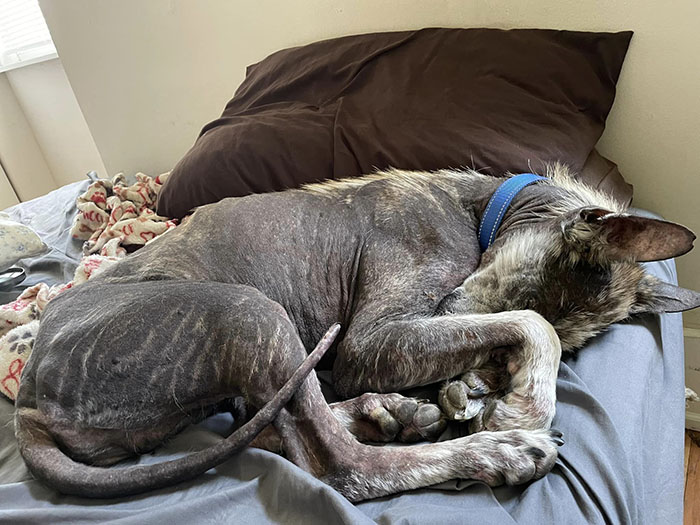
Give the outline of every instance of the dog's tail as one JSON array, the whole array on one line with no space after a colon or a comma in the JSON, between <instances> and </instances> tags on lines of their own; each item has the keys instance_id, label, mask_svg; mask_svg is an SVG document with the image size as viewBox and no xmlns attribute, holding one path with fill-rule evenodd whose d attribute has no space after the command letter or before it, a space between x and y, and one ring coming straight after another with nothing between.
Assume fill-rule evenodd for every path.
<instances>
[{"instance_id":1,"label":"dog's tail","mask_svg":"<svg viewBox=\"0 0 700 525\"><path fill-rule=\"evenodd\" d=\"M335 323L326 333L313 351L303 362L286 383L275 395L254 417L226 439L213 446L178 459L150 465L121 468L107 468L92 466L74 461L61 451L45 426L30 414L34 409L19 409L15 417L16 434L20 450L29 469L35 477L63 493L80 496L98 498L121 497L169 486L196 477L226 460L244 448L267 426L273 422L279 412L291 398L333 342L341 326Z\"/></svg>"}]
</instances>

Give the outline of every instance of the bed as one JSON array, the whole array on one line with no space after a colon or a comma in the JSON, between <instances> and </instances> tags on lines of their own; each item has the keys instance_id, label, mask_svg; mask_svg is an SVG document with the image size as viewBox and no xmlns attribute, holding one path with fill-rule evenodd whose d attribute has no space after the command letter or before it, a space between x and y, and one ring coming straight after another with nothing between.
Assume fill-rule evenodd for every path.
<instances>
[{"instance_id":1,"label":"bed","mask_svg":"<svg viewBox=\"0 0 700 525\"><path fill-rule=\"evenodd\" d=\"M614 99L615 85L631 33L604 34L545 31L426 30L344 38L280 52L249 68L248 75L221 118L206 126L194 146L175 168L158 199L158 212L169 217L181 217L189 208L227 196L279 189L313 180L307 177L334 178L367 172L388 165L430 170L438 159L448 165L486 165L491 172L526 171L535 162L557 155L583 174L588 183L615 193L629 203L631 190L614 166L593 150ZM353 505L335 491L277 455L251 448L193 481L139 496L114 500L90 500L64 496L31 479L17 451L12 428L13 404L0 397L0 521L10 523L146 522L191 523L478 523L681 523L683 494L684 356L681 314L641 317L614 326L561 363L557 387L557 415L552 425L563 432L566 440L554 470L540 481L521 486L492 489L481 483L461 480ZM38 282L53 284L69 281L80 257L80 243L69 237L76 197L86 189L87 182L68 185L41 198L7 209L11 217L34 228L51 250L44 256L22 262L29 274L22 288ZM141 456L136 463L154 463L211 445L231 431L231 415L220 414L186 430L151 455ZM520 103L488 107L486 124L475 122L474 102L453 86L474 86L483 79L481 96L488 98L497 92ZM666 282L677 282L674 261L647 263L647 270ZM531 78L533 69L545 76L547 87L567 86L549 98L542 92L543 81ZM490 49L531 50L529 57L511 60L512 53L485 53ZM329 401L335 400L327 371L319 372ZM498 140L474 132L473 126L502 132ZM388 114L384 106L402 103L411 111ZM464 428L452 424L440 439L456 437ZM21 290L0 292L0 304L11 301ZM495 64L505 56L509 70L497 72ZM472 70L454 68L471 61ZM485 40L499 44L486 50ZM508 135L517 123L518 135ZM576 121L576 134L567 126Z\"/></svg>"},{"instance_id":2,"label":"bed","mask_svg":"<svg viewBox=\"0 0 700 525\"><path fill-rule=\"evenodd\" d=\"M682 519L683 475L684 379L682 325L680 313L648 316L613 326L586 346L577 356L565 358L561 365L557 389L557 414L553 426L563 431L566 441L554 470L543 479L525 486L490 489L479 482L459 481L354 505L330 488L282 458L262 450L250 449L194 481L136 497L114 500L89 500L64 496L32 480L17 450L12 426L13 405L5 398L0 399L0 521L10 523L144 522L201 523L232 521L243 523L495 523L680 523ZM33 227L49 247L48 254L22 262L29 276L18 288L0 293L0 304L10 301L25 287L40 281L52 284L68 281L79 260L81 243L68 235L74 217L76 197L85 190L89 181L70 184L45 196L4 210L14 219ZM211 444L229 432L233 420L229 414L219 414L184 432L155 453L138 459L142 464L179 456ZM677 281L673 260L646 264L648 271L668 282ZM333 400L327 373L321 372L329 400ZM452 426L440 439L457 436L461 429Z\"/></svg>"}]
</instances>

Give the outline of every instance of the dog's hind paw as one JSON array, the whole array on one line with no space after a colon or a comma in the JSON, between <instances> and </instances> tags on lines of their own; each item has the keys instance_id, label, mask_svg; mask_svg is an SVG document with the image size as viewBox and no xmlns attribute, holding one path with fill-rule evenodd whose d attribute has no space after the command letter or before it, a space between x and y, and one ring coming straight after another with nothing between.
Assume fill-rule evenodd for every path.
<instances>
[{"instance_id":1,"label":"dog's hind paw","mask_svg":"<svg viewBox=\"0 0 700 525\"><path fill-rule=\"evenodd\" d=\"M446 427L446 420L441 410L437 405L420 400L411 398L407 398L398 405L395 415L403 427L398 436L399 441L406 443L415 442L425 440L436 440Z\"/></svg>"},{"instance_id":2,"label":"dog's hind paw","mask_svg":"<svg viewBox=\"0 0 700 525\"><path fill-rule=\"evenodd\" d=\"M334 415L362 442L387 442L398 441L408 443L426 440L435 441L446 428L446 419L438 406L419 399L405 397L399 394L386 394L368 393L353 399L330 405Z\"/></svg>"}]
</instances>

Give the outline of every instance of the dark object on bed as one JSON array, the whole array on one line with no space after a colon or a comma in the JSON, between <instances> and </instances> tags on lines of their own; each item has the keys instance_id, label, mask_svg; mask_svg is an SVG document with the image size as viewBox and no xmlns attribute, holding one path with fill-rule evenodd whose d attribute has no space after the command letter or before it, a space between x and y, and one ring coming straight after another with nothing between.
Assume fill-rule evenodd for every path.
<instances>
[{"instance_id":1,"label":"dark object on bed","mask_svg":"<svg viewBox=\"0 0 700 525\"><path fill-rule=\"evenodd\" d=\"M26 273L24 269L19 267L12 267L8 269L0 272L0 290L7 290L21 283L26 277Z\"/></svg>"},{"instance_id":2,"label":"dark object on bed","mask_svg":"<svg viewBox=\"0 0 700 525\"><path fill-rule=\"evenodd\" d=\"M615 95L615 87L632 32L596 33L544 30L426 29L418 31L356 35L281 51L248 68L247 77L225 109L221 117L205 126L193 147L176 166L159 196L158 214L181 218L190 208L229 197L278 190L328 178L353 177L389 167L426 170L465 166L496 175L506 172L542 171L546 162L561 161L577 172L583 171L585 181L611 191L619 201L630 202L632 190L613 165L592 150L602 132Z\"/></svg>"}]
</instances>

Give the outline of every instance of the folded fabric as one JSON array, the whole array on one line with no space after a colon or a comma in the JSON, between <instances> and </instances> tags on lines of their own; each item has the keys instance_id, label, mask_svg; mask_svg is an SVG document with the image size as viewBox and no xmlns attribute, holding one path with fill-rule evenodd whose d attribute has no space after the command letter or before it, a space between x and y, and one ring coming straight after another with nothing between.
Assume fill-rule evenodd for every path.
<instances>
[{"instance_id":1,"label":"folded fabric","mask_svg":"<svg viewBox=\"0 0 700 525\"><path fill-rule=\"evenodd\" d=\"M72 237L87 241L83 247L83 254L99 253L105 255L127 254L126 245L142 245L177 226L177 221L157 215L154 210L158 193L169 174L165 173L153 178L138 172L135 184L127 186L124 174L117 174L112 180L100 179L90 185L85 193L78 198L77 205L79 211L71 231Z\"/></svg>"}]
</instances>

